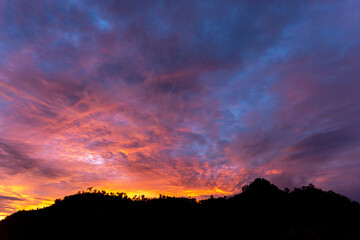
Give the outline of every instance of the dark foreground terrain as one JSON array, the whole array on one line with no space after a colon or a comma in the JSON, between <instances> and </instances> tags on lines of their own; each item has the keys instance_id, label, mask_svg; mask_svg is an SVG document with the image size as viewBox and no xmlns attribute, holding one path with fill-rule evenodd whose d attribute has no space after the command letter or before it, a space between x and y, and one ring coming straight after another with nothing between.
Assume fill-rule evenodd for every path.
<instances>
[{"instance_id":1,"label":"dark foreground terrain","mask_svg":"<svg viewBox=\"0 0 360 240\"><path fill-rule=\"evenodd\" d=\"M359 204L331 191L327 192L318 189L311 185L290 191L284 191L264 179L257 179L248 186L244 186L242 193L228 198L211 198L200 201L190 198L182 198L163 196L150 199L142 196L131 199L123 193L109 193L91 190L56 200L52 206L43 209L28 211L19 211L0 222L0 240L16 239L145 239L238 239L360 239L360 208Z\"/></svg>"}]
</instances>

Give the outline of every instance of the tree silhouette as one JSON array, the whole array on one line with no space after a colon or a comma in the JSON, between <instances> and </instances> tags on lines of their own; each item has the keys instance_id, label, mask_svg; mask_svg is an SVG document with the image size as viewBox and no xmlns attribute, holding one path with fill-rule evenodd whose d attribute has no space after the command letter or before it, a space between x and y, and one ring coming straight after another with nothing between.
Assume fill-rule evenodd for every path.
<instances>
[{"instance_id":1,"label":"tree silhouette","mask_svg":"<svg viewBox=\"0 0 360 240\"><path fill-rule=\"evenodd\" d=\"M218 238L234 237L234 232L239 232L239 237L246 239L360 239L360 208L359 203L353 201L332 191L323 191L312 184L291 191L287 188L283 191L266 180L260 178L243 187L243 193L228 197L211 197L198 201L194 198L174 197L160 194L158 198L146 198L144 194L129 198L125 192L119 192L115 193L89 188L87 192L81 191L76 194L56 200L52 206L42 209L27 211L19 211L0 222L0 240L27 239L101 239L110 238L115 239L127 232L132 233L139 238L154 235L163 235L165 231L177 234L177 237ZM92 231L83 231L90 228Z\"/></svg>"}]
</instances>

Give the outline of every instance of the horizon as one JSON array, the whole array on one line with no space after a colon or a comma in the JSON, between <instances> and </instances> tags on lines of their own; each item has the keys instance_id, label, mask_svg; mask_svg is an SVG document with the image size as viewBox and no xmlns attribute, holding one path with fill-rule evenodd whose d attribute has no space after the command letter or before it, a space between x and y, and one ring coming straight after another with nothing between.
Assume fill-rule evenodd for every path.
<instances>
[{"instance_id":1,"label":"horizon","mask_svg":"<svg viewBox=\"0 0 360 240\"><path fill-rule=\"evenodd\" d=\"M290 1L190 1L100 1L66 0L57 2L37 0L31 1L16 1L0 1L0 219L21 209L28 209L53 203L56 198L84 190L90 186L108 191L120 191L137 194L203 197L239 194L243 186L260 177L266 178L281 189L305 186L311 183L323 190L332 190L353 200L360 201L360 84L358 63L360 59L360 1Z\"/></svg>"},{"instance_id":2,"label":"horizon","mask_svg":"<svg viewBox=\"0 0 360 240\"><path fill-rule=\"evenodd\" d=\"M214 197L214 195L203 195L196 197L189 195L169 195L160 193L147 195L142 192L132 193L128 193L120 191L107 191L103 189L97 189L89 186L86 190L80 190L75 193L69 195L63 196L57 198L52 202L36 206L29 206L25 209L18 209L18 211L34 211L39 210L50 207L54 205L58 202L64 201L72 197L87 194L99 194L102 196L107 196L116 197L121 196L122 199L128 199L132 201L139 201L154 200L164 198L182 198L196 200L194 201L198 204L203 201L207 201L213 199L223 199L228 200L238 196L247 191L244 187L240 192L229 195L218 195ZM352 203L356 202L360 206L359 202L349 198L348 197L332 191L333 190L325 191L310 183L309 185L296 188L290 189L286 187L283 189L280 188L264 178L259 177L250 181L248 185L246 185L247 189L256 181L260 181L264 183L263 181L268 182L270 186L275 186L279 191L287 194L291 194L297 191L304 191L304 187L306 189L312 188L318 190L323 193L327 193L331 192L337 197L344 197L348 199ZM4 216L0 216L0 221L5 219L6 217L11 215ZM334 195L326 195L331 199ZM319 200L315 198L314 201Z\"/></svg>"}]
</instances>

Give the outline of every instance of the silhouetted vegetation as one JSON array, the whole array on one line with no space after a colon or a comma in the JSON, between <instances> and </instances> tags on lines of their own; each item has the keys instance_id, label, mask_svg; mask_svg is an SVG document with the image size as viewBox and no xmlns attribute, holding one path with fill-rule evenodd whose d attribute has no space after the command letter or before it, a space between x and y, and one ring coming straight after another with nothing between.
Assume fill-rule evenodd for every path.
<instances>
[{"instance_id":1,"label":"silhouetted vegetation","mask_svg":"<svg viewBox=\"0 0 360 240\"><path fill-rule=\"evenodd\" d=\"M142 195L130 198L124 192L110 193L90 188L82 192L56 200L52 206L42 209L27 211L19 211L0 222L0 239L97 239L150 238L173 239L182 238L195 239L218 238L259 239L360 239L360 204L331 191L326 192L312 185L296 188L292 192L288 189L282 190L264 179L257 179L250 184L243 187L243 192L231 197L210 198L199 201L193 198L173 197L161 195L157 198L148 198Z\"/></svg>"}]
</instances>

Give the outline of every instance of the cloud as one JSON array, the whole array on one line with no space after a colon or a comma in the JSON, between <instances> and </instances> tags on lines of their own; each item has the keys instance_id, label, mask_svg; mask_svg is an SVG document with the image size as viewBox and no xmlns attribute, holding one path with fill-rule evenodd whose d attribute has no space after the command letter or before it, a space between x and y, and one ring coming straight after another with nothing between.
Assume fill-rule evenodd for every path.
<instances>
[{"instance_id":1,"label":"cloud","mask_svg":"<svg viewBox=\"0 0 360 240\"><path fill-rule=\"evenodd\" d=\"M318 158L317 161L320 161L327 158L329 160L331 159L332 155L342 151L346 150L346 147L351 149L355 147L359 141L359 135L357 131L352 127L342 127L344 128L337 129L327 132L314 134L311 136L302 140L294 145L293 148L296 152L289 157L291 159L296 159L300 158L306 161L311 161L315 159L313 158Z\"/></svg>"},{"instance_id":2,"label":"cloud","mask_svg":"<svg viewBox=\"0 0 360 240\"><path fill-rule=\"evenodd\" d=\"M31 149L29 145L22 143L9 141L4 139L0 139L0 168L4 169L3 175L7 175L22 174L29 172L31 172L36 175L48 178L55 178L64 173L63 171L54 167L47 163L44 164L40 159L34 158L29 156Z\"/></svg>"},{"instance_id":3,"label":"cloud","mask_svg":"<svg viewBox=\"0 0 360 240\"><path fill-rule=\"evenodd\" d=\"M0 200L4 200L19 201L23 201L23 199L16 197L1 195L0 196Z\"/></svg>"},{"instance_id":4,"label":"cloud","mask_svg":"<svg viewBox=\"0 0 360 240\"><path fill-rule=\"evenodd\" d=\"M277 184L290 187L313 182L325 187L335 186L354 196L359 196L357 189L360 183L347 184L348 176L355 176L358 172L357 164L358 126L360 121L359 96L359 68L355 63L360 61L358 42L359 16L357 2L314 3L298 2L292 4L266 1L219 2L215 1L180 2L118 1L70 1L52 4L40 1L29 4L18 1L0 3L0 52L0 165L1 173L13 188L29 197L59 197L90 185L116 190L203 196L213 194L240 192L242 185L256 177L267 175ZM19 190L15 182L21 182L24 188Z\"/></svg>"},{"instance_id":5,"label":"cloud","mask_svg":"<svg viewBox=\"0 0 360 240\"><path fill-rule=\"evenodd\" d=\"M32 158L23 153L27 150L26 147L20 144L10 143L6 143L6 141L2 140L0 142L1 151L0 153L1 161L0 166L8 170L10 174L14 174L34 168L36 165L37 160Z\"/></svg>"}]
</instances>

